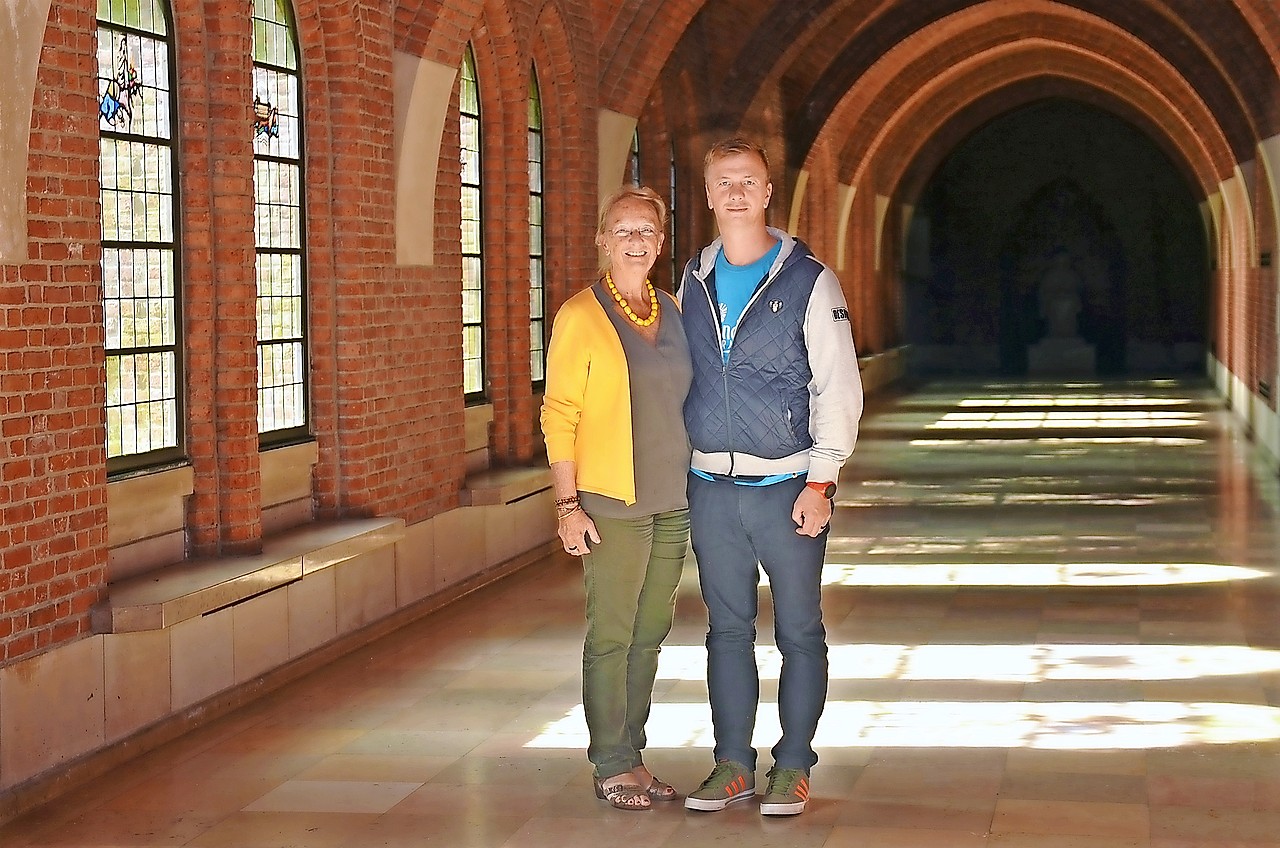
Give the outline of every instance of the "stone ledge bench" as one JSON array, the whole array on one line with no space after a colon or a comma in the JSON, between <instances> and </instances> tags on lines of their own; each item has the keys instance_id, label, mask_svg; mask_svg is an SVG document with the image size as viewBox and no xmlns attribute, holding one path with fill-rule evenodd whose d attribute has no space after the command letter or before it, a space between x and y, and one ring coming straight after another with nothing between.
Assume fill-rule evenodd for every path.
<instances>
[{"instance_id":1,"label":"stone ledge bench","mask_svg":"<svg viewBox=\"0 0 1280 848\"><path fill-rule=\"evenodd\" d=\"M93 611L96 633L124 633L170 628L177 623L224 609L302 579L307 575L382 548L392 546L406 535L403 519L374 518L313 523L272 536L258 554L195 559L153 571L110 584L108 600Z\"/></svg>"},{"instance_id":2,"label":"stone ledge bench","mask_svg":"<svg viewBox=\"0 0 1280 848\"><path fill-rule=\"evenodd\" d=\"M552 487L552 475L548 466L490 469L468 475L461 496L463 506L487 506L511 504L548 490Z\"/></svg>"}]
</instances>

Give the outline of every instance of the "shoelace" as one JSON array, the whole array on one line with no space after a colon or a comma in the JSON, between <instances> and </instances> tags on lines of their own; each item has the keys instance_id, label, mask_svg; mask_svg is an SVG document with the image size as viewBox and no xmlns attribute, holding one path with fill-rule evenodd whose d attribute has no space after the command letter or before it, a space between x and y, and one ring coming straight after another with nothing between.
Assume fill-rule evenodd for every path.
<instances>
[{"instance_id":1,"label":"shoelace","mask_svg":"<svg viewBox=\"0 0 1280 848\"><path fill-rule=\"evenodd\" d=\"M713 769L711 773L699 788L701 789L710 786L719 782L727 783L733 776L735 771L734 767L728 763L719 763Z\"/></svg>"},{"instance_id":2,"label":"shoelace","mask_svg":"<svg viewBox=\"0 0 1280 848\"><path fill-rule=\"evenodd\" d=\"M804 776L803 771L793 770L786 770L776 775L771 772L769 786L767 790L768 794L790 795L797 794L796 789L797 785Z\"/></svg>"}]
</instances>

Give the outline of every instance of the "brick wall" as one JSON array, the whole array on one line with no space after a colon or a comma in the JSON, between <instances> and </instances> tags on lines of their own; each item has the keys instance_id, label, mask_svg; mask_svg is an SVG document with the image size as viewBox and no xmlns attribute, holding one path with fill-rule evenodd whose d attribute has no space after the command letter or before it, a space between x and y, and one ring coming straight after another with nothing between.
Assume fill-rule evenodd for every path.
<instances>
[{"instance_id":1,"label":"brick wall","mask_svg":"<svg viewBox=\"0 0 1280 848\"><path fill-rule=\"evenodd\" d=\"M49 18L37 81L28 156L27 207L28 260L0 267L0 547L0 664L88 634L90 607L103 596L106 558L105 392L98 209L97 113L94 65L84 57L94 56L94 3L55 4Z\"/></svg>"}]
</instances>

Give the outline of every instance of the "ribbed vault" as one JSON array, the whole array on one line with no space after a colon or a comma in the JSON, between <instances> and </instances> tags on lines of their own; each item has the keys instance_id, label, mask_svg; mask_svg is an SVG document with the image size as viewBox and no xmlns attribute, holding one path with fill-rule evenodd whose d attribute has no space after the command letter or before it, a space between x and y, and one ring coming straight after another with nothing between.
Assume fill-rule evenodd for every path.
<instances>
[{"instance_id":1,"label":"ribbed vault","mask_svg":"<svg viewBox=\"0 0 1280 848\"><path fill-rule=\"evenodd\" d=\"M739 0L706 0L694 11L682 45L672 47L661 41L671 29L656 27L654 13L629 2L611 21L615 36L632 23L642 26L642 37L629 37L650 56L675 52L701 57L708 72L698 92L697 115L689 130L706 134L760 126L780 99L786 162L801 169L812 152L835 136L846 136L836 168L849 179L866 151L857 140L904 108L907 95L926 87L960 100L988 99L993 85L937 87L936 78L957 64L964 64L972 79L999 76L1025 93L1022 81L1039 77L1047 95L1083 96L1146 129L1195 175L1194 182L1204 190L1231 172L1232 163L1254 159L1257 140L1280 132L1280 107L1266 89L1277 64L1277 45L1267 29L1280 15L1271 4L1248 0L1208 3L1189 0L933 0L927 3L892 0L777 0L769 4ZM642 85L647 70L619 54L608 60L602 76L602 94L608 94L613 71ZM916 98L914 108L954 113L968 105ZM612 93L604 99L626 110L632 98ZM695 4L678 3L673 16L683 18ZM919 144L928 138L918 127L911 131ZM941 122L924 116L923 123L937 130ZM911 127L910 110L897 116Z\"/></svg>"}]
</instances>

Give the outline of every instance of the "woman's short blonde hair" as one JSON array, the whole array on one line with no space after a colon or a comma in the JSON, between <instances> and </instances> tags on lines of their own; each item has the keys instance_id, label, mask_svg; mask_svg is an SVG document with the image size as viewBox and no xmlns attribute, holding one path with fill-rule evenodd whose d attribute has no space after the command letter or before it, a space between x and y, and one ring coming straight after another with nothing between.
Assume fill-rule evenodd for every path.
<instances>
[{"instance_id":1,"label":"woman's short blonde hair","mask_svg":"<svg viewBox=\"0 0 1280 848\"><path fill-rule=\"evenodd\" d=\"M634 199L650 204L659 222L659 230L665 231L667 224L667 214L666 205L658 194L650 188L643 186L634 186L628 185L617 190L608 197L602 204L597 227L597 236L604 236L608 218L616 205L627 199Z\"/></svg>"},{"instance_id":2,"label":"woman's short blonde hair","mask_svg":"<svg viewBox=\"0 0 1280 848\"><path fill-rule=\"evenodd\" d=\"M602 204L597 227L597 240L605 235L608 219L614 208L623 201L633 199L648 204L652 209L659 223L659 232L665 234L668 221L666 204L654 190L645 186L637 186L627 185L613 192ZM607 254L601 254L600 269L601 273L608 272L610 265Z\"/></svg>"}]
</instances>

